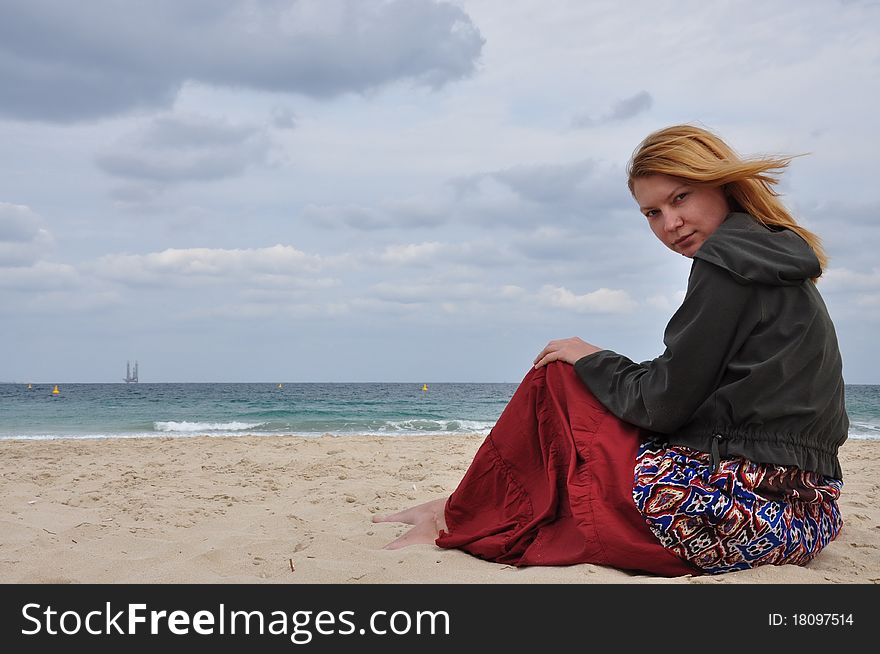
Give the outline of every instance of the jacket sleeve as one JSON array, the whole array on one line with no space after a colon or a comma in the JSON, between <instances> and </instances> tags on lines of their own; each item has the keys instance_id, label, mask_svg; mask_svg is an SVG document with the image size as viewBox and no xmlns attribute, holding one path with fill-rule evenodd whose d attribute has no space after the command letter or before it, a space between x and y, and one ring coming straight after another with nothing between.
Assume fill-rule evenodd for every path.
<instances>
[{"instance_id":1,"label":"jacket sleeve","mask_svg":"<svg viewBox=\"0 0 880 654\"><path fill-rule=\"evenodd\" d=\"M685 299L668 324L664 335L665 353L651 361L636 363L622 355L606 350L583 357L575 363L575 371L600 402L619 418L638 427L661 433L672 433L686 423L697 409L718 387L728 362L753 326L742 324L754 286L737 282L725 269L695 258Z\"/></svg>"}]
</instances>

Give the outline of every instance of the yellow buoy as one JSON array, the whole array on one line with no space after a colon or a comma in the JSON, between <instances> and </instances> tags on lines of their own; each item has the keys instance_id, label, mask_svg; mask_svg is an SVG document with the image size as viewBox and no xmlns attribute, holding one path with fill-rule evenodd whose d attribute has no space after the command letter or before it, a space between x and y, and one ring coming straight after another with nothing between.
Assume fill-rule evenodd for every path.
<instances>
[{"instance_id":1,"label":"yellow buoy","mask_svg":"<svg viewBox=\"0 0 880 654\"><path fill-rule=\"evenodd\" d=\"M283 384L279 383L278 385L277 383L277 388L280 389L284 388L283 387Z\"/></svg>"},{"instance_id":2,"label":"yellow buoy","mask_svg":"<svg viewBox=\"0 0 880 654\"><path fill-rule=\"evenodd\" d=\"M55 384L53 389L52 392L53 395L59 395L60 393L59 389L57 384Z\"/></svg>"},{"instance_id":3,"label":"yellow buoy","mask_svg":"<svg viewBox=\"0 0 880 654\"><path fill-rule=\"evenodd\" d=\"M428 389L427 384L423 384L422 388L420 389L423 391L428 391Z\"/></svg>"}]
</instances>

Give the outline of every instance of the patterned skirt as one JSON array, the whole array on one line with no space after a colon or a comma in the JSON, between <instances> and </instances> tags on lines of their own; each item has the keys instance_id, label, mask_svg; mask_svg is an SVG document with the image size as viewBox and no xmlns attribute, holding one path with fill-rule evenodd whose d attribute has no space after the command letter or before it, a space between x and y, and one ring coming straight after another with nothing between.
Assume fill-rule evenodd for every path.
<instances>
[{"instance_id":1,"label":"patterned skirt","mask_svg":"<svg viewBox=\"0 0 880 654\"><path fill-rule=\"evenodd\" d=\"M665 548L704 571L712 574L747 569L761 565L806 564L839 534L842 521L837 501L843 481L795 468L755 463L742 458L724 459L713 469L710 455L684 447L665 447L648 440L639 447L635 469L633 498L652 531Z\"/></svg>"}]
</instances>

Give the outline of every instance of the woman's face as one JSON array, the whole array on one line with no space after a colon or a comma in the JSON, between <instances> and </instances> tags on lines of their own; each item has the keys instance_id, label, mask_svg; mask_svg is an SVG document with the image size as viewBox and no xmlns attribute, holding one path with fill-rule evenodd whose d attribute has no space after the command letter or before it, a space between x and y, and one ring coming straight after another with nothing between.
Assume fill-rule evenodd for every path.
<instances>
[{"instance_id":1,"label":"woman's face","mask_svg":"<svg viewBox=\"0 0 880 654\"><path fill-rule=\"evenodd\" d=\"M725 219L730 212L728 201L721 188L694 185L682 179L660 174L636 177L633 183L633 193L654 234L671 250L690 258Z\"/></svg>"}]
</instances>

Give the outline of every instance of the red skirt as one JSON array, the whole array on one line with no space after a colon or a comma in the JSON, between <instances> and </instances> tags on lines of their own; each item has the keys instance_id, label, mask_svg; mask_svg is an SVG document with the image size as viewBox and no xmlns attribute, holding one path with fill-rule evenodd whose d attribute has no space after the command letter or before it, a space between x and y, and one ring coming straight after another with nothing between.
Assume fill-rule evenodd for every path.
<instances>
[{"instance_id":1,"label":"red skirt","mask_svg":"<svg viewBox=\"0 0 880 654\"><path fill-rule=\"evenodd\" d=\"M528 372L444 508L448 530L441 531L436 543L441 548L457 548L484 559L517 566L544 565L597 564L667 576L701 574L698 570L664 548L650 531L632 496L636 455L641 436L639 429L616 418L594 397L567 363L557 362Z\"/></svg>"}]
</instances>

